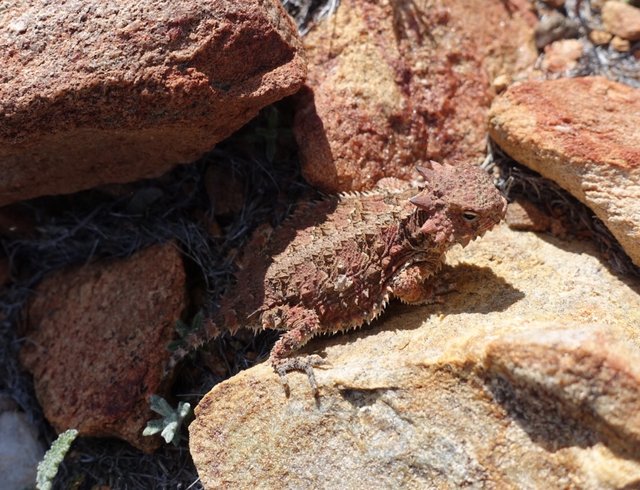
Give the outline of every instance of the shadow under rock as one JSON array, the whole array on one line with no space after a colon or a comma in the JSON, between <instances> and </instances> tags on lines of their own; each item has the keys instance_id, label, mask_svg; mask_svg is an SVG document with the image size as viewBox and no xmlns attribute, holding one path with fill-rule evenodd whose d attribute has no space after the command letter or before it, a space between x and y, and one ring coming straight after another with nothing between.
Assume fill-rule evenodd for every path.
<instances>
[{"instance_id":1,"label":"shadow under rock","mask_svg":"<svg viewBox=\"0 0 640 490\"><path fill-rule=\"evenodd\" d=\"M307 181L323 190L335 192L338 188L344 188L344 183L340 182L329 139L322 119L318 113L313 89L304 85L292 98L296 108L294 119L294 134L300 150L299 154L303 172ZM322 165L308 163L310 157L316 162L322 162ZM327 190L327 186L333 187Z\"/></svg>"},{"instance_id":2,"label":"shadow under rock","mask_svg":"<svg viewBox=\"0 0 640 490\"><path fill-rule=\"evenodd\" d=\"M495 401L503 407L509 416L529 437L534 442L550 452L572 447L589 448L601 443L621 458L640 462L640 447L637 442L637 436L631 434L623 427L614 427L595 411L589 404L589 400L579 403L564 399L540 387L508 380L503 375L493 372L484 372L484 384Z\"/></svg>"}]
</instances>

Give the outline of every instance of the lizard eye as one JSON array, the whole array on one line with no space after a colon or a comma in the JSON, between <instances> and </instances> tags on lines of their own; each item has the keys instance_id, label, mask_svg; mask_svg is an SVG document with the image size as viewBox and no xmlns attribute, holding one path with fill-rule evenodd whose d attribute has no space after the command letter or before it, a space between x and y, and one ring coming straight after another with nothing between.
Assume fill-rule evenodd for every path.
<instances>
[{"instance_id":1,"label":"lizard eye","mask_svg":"<svg viewBox=\"0 0 640 490\"><path fill-rule=\"evenodd\" d=\"M470 223L476 221L478 218L478 214L472 211L466 211L464 212L463 212L462 216L464 220Z\"/></svg>"}]
</instances>

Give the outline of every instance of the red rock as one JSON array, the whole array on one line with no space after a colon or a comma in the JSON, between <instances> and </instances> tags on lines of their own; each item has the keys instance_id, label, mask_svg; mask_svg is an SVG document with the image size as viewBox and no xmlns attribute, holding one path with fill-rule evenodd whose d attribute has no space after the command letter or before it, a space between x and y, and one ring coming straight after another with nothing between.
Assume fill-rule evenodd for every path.
<instances>
[{"instance_id":1,"label":"red rock","mask_svg":"<svg viewBox=\"0 0 640 490\"><path fill-rule=\"evenodd\" d=\"M490 0L480 8L471 0L443 1L431 2L428 9L415 2L343 0L335 15L317 26L304 39L310 70L307 90L300 96L294 130L300 149L305 179L324 190L332 192L367 189L384 177L411 178L415 165L429 160L476 161L484 155L486 128L486 113L492 97L491 81L499 75L510 75L533 62L536 56L532 43L532 26L536 22L527 2Z\"/></svg>"},{"instance_id":2,"label":"red rock","mask_svg":"<svg viewBox=\"0 0 640 490\"><path fill-rule=\"evenodd\" d=\"M602 21L605 29L609 32L623 39L631 41L640 40L640 8L635 7L624 2L611 0L606 2L602 8Z\"/></svg>"},{"instance_id":3,"label":"red rock","mask_svg":"<svg viewBox=\"0 0 640 490\"><path fill-rule=\"evenodd\" d=\"M257 114L259 109L298 90L307 69L295 26L277 0L264 0L203 2L158 0L143 2L60 1L30 0L0 10L0 44L0 175L0 205L45 194L67 193L107 183L119 183L160 175L176 164L191 162Z\"/></svg>"},{"instance_id":4,"label":"red rock","mask_svg":"<svg viewBox=\"0 0 640 490\"><path fill-rule=\"evenodd\" d=\"M147 421L158 417L149 409L148 398L151 394L163 394L166 383L162 376L170 355L166 345L173 339L175 324L185 305L185 275L181 257L171 244L149 248L123 260L101 262L60 272L45 279L38 287L28 310L27 340L21 353L22 362L33 374L36 393L47 419L58 432L74 427L84 436L112 436L124 439L142 450L153 450L163 441L158 437L143 437L142 433Z\"/></svg>"},{"instance_id":5,"label":"red rock","mask_svg":"<svg viewBox=\"0 0 640 490\"><path fill-rule=\"evenodd\" d=\"M491 137L515 160L554 181L590 208L604 223L619 242L636 265L640 265L640 149L640 90L600 77L579 78L524 82L514 85L494 100L489 116Z\"/></svg>"}]
</instances>

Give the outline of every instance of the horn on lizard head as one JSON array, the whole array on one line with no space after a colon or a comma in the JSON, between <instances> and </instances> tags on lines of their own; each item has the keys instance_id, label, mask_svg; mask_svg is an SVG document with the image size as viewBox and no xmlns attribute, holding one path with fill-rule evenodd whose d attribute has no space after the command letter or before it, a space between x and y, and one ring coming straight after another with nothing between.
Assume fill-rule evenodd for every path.
<instances>
[{"instance_id":1,"label":"horn on lizard head","mask_svg":"<svg viewBox=\"0 0 640 490\"><path fill-rule=\"evenodd\" d=\"M416 169L421 176L425 178L424 179L428 181L431 177L433 173L433 169L430 161L429 163L423 166L416 166Z\"/></svg>"},{"instance_id":2,"label":"horn on lizard head","mask_svg":"<svg viewBox=\"0 0 640 490\"><path fill-rule=\"evenodd\" d=\"M432 199L429 195L424 192L422 192L409 199L411 203L423 209L427 210L431 210L434 204Z\"/></svg>"},{"instance_id":3,"label":"horn on lizard head","mask_svg":"<svg viewBox=\"0 0 640 490\"><path fill-rule=\"evenodd\" d=\"M431 160L424 165L420 166L416 166L416 170L427 180L431 179L434 173L440 172L444 169L450 169L454 167L447 163L441 163Z\"/></svg>"},{"instance_id":4,"label":"horn on lizard head","mask_svg":"<svg viewBox=\"0 0 640 490\"><path fill-rule=\"evenodd\" d=\"M430 160L430 167L435 171L449 170L454 168L454 166L446 162L442 163L437 162L432 160Z\"/></svg>"}]
</instances>

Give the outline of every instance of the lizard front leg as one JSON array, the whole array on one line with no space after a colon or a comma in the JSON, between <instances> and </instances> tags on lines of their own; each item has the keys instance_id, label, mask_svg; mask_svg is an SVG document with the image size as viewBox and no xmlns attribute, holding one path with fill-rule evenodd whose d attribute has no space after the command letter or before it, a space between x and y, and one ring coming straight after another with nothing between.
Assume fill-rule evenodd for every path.
<instances>
[{"instance_id":1,"label":"lizard front leg","mask_svg":"<svg viewBox=\"0 0 640 490\"><path fill-rule=\"evenodd\" d=\"M316 312L299 306L285 306L266 316L267 322L266 328L284 328L277 325L283 325L286 330L271 350L269 361L278 375L288 395L289 389L286 373L295 370L300 370L306 373L315 394L318 388L313 370L314 366L322 365L326 362L317 355L298 357L291 357L294 353L307 343L320 329L320 323Z\"/></svg>"},{"instance_id":2,"label":"lizard front leg","mask_svg":"<svg viewBox=\"0 0 640 490\"><path fill-rule=\"evenodd\" d=\"M442 302L441 295L455 290L455 285L448 283L448 275L440 276L433 276L433 264L424 262L411 265L401 271L393 277L390 285L392 294L403 302L410 304L429 304Z\"/></svg>"}]
</instances>

